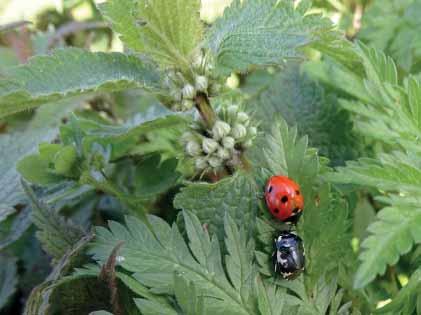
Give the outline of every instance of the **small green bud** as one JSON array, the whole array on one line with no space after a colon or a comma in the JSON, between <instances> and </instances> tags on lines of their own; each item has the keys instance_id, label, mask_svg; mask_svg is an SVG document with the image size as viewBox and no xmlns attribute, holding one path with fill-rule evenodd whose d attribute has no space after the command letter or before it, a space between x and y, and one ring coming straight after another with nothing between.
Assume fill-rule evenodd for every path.
<instances>
[{"instance_id":1,"label":"small green bud","mask_svg":"<svg viewBox=\"0 0 421 315\"><path fill-rule=\"evenodd\" d=\"M253 144L253 143L252 139L249 139L243 143L243 146L246 148L250 148Z\"/></svg>"},{"instance_id":2,"label":"small green bud","mask_svg":"<svg viewBox=\"0 0 421 315\"><path fill-rule=\"evenodd\" d=\"M63 175L67 175L72 169L78 158L78 155L76 149L72 146L66 146L60 150L55 156L54 160L54 164L55 170L58 174Z\"/></svg>"},{"instance_id":3,"label":"small green bud","mask_svg":"<svg viewBox=\"0 0 421 315\"><path fill-rule=\"evenodd\" d=\"M217 156L222 160L226 160L230 158L230 153L228 149L224 148L219 148L217 152Z\"/></svg>"},{"instance_id":4,"label":"small green bud","mask_svg":"<svg viewBox=\"0 0 421 315\"><path fill-rule=\"evenodd\" d=\"M234 89L238 88L240 84L240 80L239 76L235 73L232 73L228 78L226 82L226 84L230 89Z\"/></svg>"},{"instance_id":5,"label":"small green bud","mask_svg":"<svg viewBox=\"0 0 421 315\"><path fill-rule=\"evenodd\" d=\"M202 144L202 148L205 153L210 154L216 151L217 150L219 145L218 144L215 140L208 138L204 138Z\"/></svg>"},{"instance_id":6,"label":"small green bud","mask_svg":"<svg viewBox=\"0 0 421 315\"><path fill-rule=\"evenodd\" d=\"M230 133L231 129L230 125L227 123L223 121L217 120L212 129L212 131L214 139L218 140L224 137Z\"/></svg>"},{"instance_id":7,"label":"small green bud","mask_svg":"<svg viewBox=\"0 0 421 315\"><path fill-rule=\"evenodd\" d=\"M170 94L171 98L177 102L180 102L182 99L182 94L180 90L176 88L170 90Z\"/></svg>"},{"instance_id":8,"label":"small green bud","mask_svg":"<svg viewBox=\"0 0 421 315\"><path fill-rule=\"evenodd\" d=\"M199 155L202 153L201 148L201 146L195 141L189 141L186 146L186 151L189 155L194 157Z\"/></svg>"},{"instance_id":9,"label":"small green bud","mask_svg":"<svg viewBox=\"0 0 421 315\"><path fill-rule=\"evenodd\" d=\"M224 147L224 148L229 149L233 149L235 145L235 139L231 137L225 137L224 139L223 137L222 143Z\"/></svg>"},{"instance_id":10,"label":"small green bud","mask_svg":"<svg viewBox=\"0 0 421 315\"><path fill-rule=\"evenodd\" d=\"M216 157L211 157L208 162L211 167L216 168L221 166L222 164L222 160L220 158Z\"/></svg>"},{"instance_id":11,"label":"small green bud","mask_svg":"<svg viewBox=\"0 0 421 315\"><path fill-rule=\"evenodd\" d=\"M195 79L195 86L198 91L206 91L208 87L208 79L204 76L197 76Z\"/></svg>"},{"instance_id":12,"label":"small green bud","mask_svg":"<svg viewBox=\"0 0 421 315\"><path fill-rule=\"evenodd\" d=\"M257 128L253 126L252 126L248 128L248 135L252 137L255 137L257 134Z\"/></svg>"},{"instance_id":13,"label":"small green bud","mask_svg":"<svg viewBox=\"0 0 421 315\"><path fill-rule=\"evenodd\" d=\"M233 116L237 114L239 110L239 107L236 105L230 105L227 109L227 111L228 115Z\"/></svg>"},{"instance_id":14,"label":"small green bud","mask_svg":"<svg viewBox=\"0 0 421 315\"><path fill-rule=\"evenodd\" d=\"M207 168L208 167L208 163L206 158L204 157L197 157L195 160L195 166L197 170L203 170Z\"/></svg>"},{"instance_id":15,"label":"small green bud","mask_svg":"<svg viewBox=\"0 0 421 315\"><path fill-rule=\"evenodd\" d=\"M237 115L237 122L247 125L249 122L249 115L247 113L243 112L239 112Z\"/></svg>"},{"instance_id":16,"label":"small green bud","mask_svg":"<svg viewBox=\"0 0 421 315\"><path fill-rule=\"evenodd\" d=\"M190 84L186 84L183 88L182 90L182 94L184 99L193 99L195 96L196 92L194 87Z\"/></svg>"},{"instance_id":17,"label":"small green bud","mask_svg":"<svg viewBox=\"0 0 421 315\"><path fill-rule=\"evenodd\" d=\"M235 124L233 128L232 129L231 134L235 139L239 139L244 138L247 134L247 130L244 125L240 124Z\"/></svg>"}]
</instances>

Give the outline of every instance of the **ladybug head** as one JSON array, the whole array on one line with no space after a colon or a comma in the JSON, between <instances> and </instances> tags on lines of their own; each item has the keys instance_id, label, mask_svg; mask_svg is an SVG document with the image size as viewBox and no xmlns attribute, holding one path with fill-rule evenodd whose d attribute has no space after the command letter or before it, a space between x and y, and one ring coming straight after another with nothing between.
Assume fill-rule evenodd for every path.
<instances>
[{"instance_id":1,"label":"ladybug head","mask_svg":"<svg viewBox=\"0 0 421 315\"><path fill-rule=\"evenodd\" d=\"M268 208L272 215L284 222L297 220L304 206L304 200L299 185L288 177L284 176L272 176L266 184L265 193L265 197Z\"/></svg>"}]
</instances>

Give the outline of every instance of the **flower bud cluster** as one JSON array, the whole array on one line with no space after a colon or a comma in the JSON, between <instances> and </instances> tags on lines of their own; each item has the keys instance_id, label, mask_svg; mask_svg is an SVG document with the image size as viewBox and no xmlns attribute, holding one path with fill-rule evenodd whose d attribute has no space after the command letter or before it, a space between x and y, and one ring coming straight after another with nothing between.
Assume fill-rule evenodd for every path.
<instances>
[{"instance_id":1,"label":"flower bud cluster","mask_svg":"<svg viewBox=\"0 0 421 315\"><path fill-rule=\"evenodd\" d=\"M250 123L250 116L237 105L229 105L231 106L221 108L217 113L218 118L210 130L205 128L203 124L198 123L194 125L192 129L184 134L182 138L186 154L194 160L194 164L197 171L216 171L220 170L225 166L235 167L239 162L239 157L244 150L252 146L253 141L257 134L257 128Z\"/></svg>"},{"instance_id":2,"label":"flower bud cluster","mask_svg":"<svg viewBox=\"0 0 421 315\"><path fill-rule=\"evenodd\" d=\"M181 71L173 70L169 70L166 74L163 84L165 88L169 90L169 98L167 101L172 109L176 111L187 111L192 109L197 93L203 93L207 95L214 95L220 92L223 87L222 85L212 81L212 63L204 52L200 50L193 55L191 62L191 69L187 74L183 74Z\"/></svg>"}]
</instances>

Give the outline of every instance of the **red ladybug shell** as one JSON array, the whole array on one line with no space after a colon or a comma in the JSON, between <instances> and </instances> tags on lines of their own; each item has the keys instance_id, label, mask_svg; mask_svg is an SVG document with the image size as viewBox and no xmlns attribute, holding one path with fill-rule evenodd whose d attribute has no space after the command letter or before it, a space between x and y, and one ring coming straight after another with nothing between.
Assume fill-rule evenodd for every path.
<instances>
[{"instance_id":1,"label":"red ladybug shell","mask_svg":"<svg viewBox=\"0 0 421 315\"><path fill-rule=\"evenodd\" d=\"M282 221L291 221L293 222L297 220L304 206L304 199L302 195L298 184L286 176L272 176L268 181L265 190L265 197L266 203L272 215Z\"/></svg>"}]
</instances>

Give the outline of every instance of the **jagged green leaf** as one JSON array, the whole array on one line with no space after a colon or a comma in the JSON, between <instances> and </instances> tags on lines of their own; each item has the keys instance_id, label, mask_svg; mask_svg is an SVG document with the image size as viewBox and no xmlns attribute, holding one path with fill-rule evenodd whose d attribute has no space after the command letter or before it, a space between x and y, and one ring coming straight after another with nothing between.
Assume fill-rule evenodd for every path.
<instances>
[{"instance_id":1,"label":"jagged green leaf","mask_svg":"<svg viewBox=\"0 0 421 315\"><path fill-rule=\"evenodd\" d=\"M293 179L300 184L304 195L310 194L313 188L312 186L320 170L319 159L316 151L308 148L308 140L307 136L298 139L297 128L289 128L285 120L279 117L274 120L270 134L266 135L263 150L266 163L265 167L269 170L271 174L286 175Z\"/></svg>"},{"instance_id":2,"label":"jagged green leaf","mask_svg":"<svg viewBox=\"0 0 421 315\"><path fill-rule=\"evenodd\" d=\"M252 232L257 211L257 202L256 197L258 193L258 188L253 178L247 173L238 172L233 177L229 177L213 184L205 183L192 183L183 188L174 201L174 206L179 209L192 211L200 218L201 222L208 224L208 228L211 233L215 232L222 237L223 229L223 218L227 212L238 224L247 228L249 233Z\"/></svg>"},{"instance_id":3,"label":"jagged green leaf","mask_svg":"<svg viewBox=\"0 0 421 315\"><path fill-rule=\"evenodd\" d=\"M391 314L411 314L415 311L417 300L419 296L421 288L421 269L417 269L411 276L408 282L399 292L394 298L392 302L381 308L376 310L375 313L380 314L388 313Z\"/></svg>"},{"instance_id":4,"label":"jagged green leaf","mask_svg":"<svg viewBox=\"0 0 421 315\"><path fill-rule=\"evenodd\" d=\"M362 158L360 160L348 162L346 167L338 167L336 173L331 173L325 177L332 181L340 183L357 184L363 186L372 187L391 192L399 191L403 193L421 193L420 187L421 181L421 165L419 165L419 154L406 155L400 152L395 152L390 154L381 154L378 159Z\"/></svg>"},{"instance_id":5,"label":"jagged green leaf","mask_svg":"<svg viewBox=\"0 0 421 315\"><path fill-rule=\"evenodd\" d=\"M110 20L115 31L121 34L122 40L131 48L136 51L150 55L156 62L164 66L171 66L188 67L188 58L195 48L201 39L202 27L199 17L200 2L195 0L175 0L170 2L163 0L156 0L152 2L145 0L138 1L130 0L109 0L99 7L106 19Z\"/></svg>"},{"instance_id":6,"label":"jagged green leaf","mask_svg":"<svg viewBox=\"0 0 421 315\"><path fill-rule=\"evenodd\" d=\"M387 266L396 264L400 256L410 251L414 243L421 243L421 213L420 209L407 206L396 205L384 208L378 214L378 220L370 225L368 229L371 234L362 244L363 251L360 255L361 263L357 271L354 282L355 288L362 288L372 281L376 276L385 272Z\"/></svg>"},{"instance_id":7,"label":"jagged green leaf","mask_svg":"<svg viewBox=\"0 0 421 315\"><path fill-rule=\"evenodd\" d=\"M357 154L359 148L358 143L352 129L352 122L348 113L339 106L338 99L333 93L327 92L325 88L310 80L307 74L300 73L300 68L296 63L291 63L277 75L272 75L265 71L259 71L247 76L244 87L245 92L251 96L247 103L255 114L255 118L262 122L272 121L275 116L281 114L289 125L297 125L299 135L309 135L309 145L318 149L320 154L329 158L333 165L343 164L347 160L353 159ZM263 132L270 132L272 124L261 123L260 128ZM256 85L261 90L253 96L246 92L251 89L256 89ZM267 80L265 85L256 82L260 78Z\"/></svg>"},{"instance_id":8,"label":"jagged green leaf","mask_svg":"<svg viewBox=\"0 0 421 315\"><path fill-rule=\"evenodd\" d=\"M40 202L31 189L26 183L23 183L24 187L32 206L32 220L39 230L37 236L41 243L45 251L56 259L59 259L77 243L85 234L82 228L72 223L71 221L67 220L54 210L47 205Z\"/></svg>"},{"instance_id":9,"label":"jagged green leaf","mask_svg":"<svg viewBox=\"0 0 421 315\"><path fill-rule=\"evenodd\" d=\"M31 59L27 64L7 70L7 79L0 81L0 117L36 107L44 103L55 101L82 93L108 91L116 91L131 88L153 88L160 79L154 69L143 62L138 57L116 53L94 53L76 48L58 49L49 56L38 56Z\"/></svg>"},{"instance_id":10,"label":"jagged green leaf","mask_svg":"<svg viewBox=\"0 0 421 315\"><path fill-rule=\"evenodd\" d=\"M0 255L0 310L9 302L9 298L15 293L16 287L18 282L17 277L17 262L16 258L4 255Z\"/></svg>"},{"instance_id":11,"label":"jagged green leaf","mask_svg":"<svg viewBox=\"0 0 421 315\"><path fill-rule=\"evenodd\" d=\"M283 289L279 287L272 285L266 285L261 278L256 278L257 286L257 290L258 306L261 315L283 315L284 305L286 302L287 295Z\"/></svg>"},{"instance_id":12,"label":"jagged green leaf","mask_svg":"<svg viewBox=\"0 0 421 315\"><path fill-rule=\"evenodd\" d=\"M421 2L416 0L394 0L392 1L375 1L367 10L363 16L362 24L363 26L358 36L363 41L391 55L402 69L409 73L410 71L418 68L418 64L421 59L421 42L417 36L421 29L421 24L418 18L421 8Z\"/></svg>"},{"instance_id":13,"label":"jagged green leaf","mask_svg":"<svg viewBox=\"0 0 421 315\"><path fill-rule=\"evenodd\" d=\"M49 104L41 107L23 129L14 130L12 129L10 133L0 134L0 181L2 188L0 191L0 208L13 206L24 201L25 198L20 183L20 176L16 169L16 165L19 160L26 155L33 153L40 142L48 142L54 139L58 133L58 127L62 118L66 116L68 112L78 106L83 102L84 98L74 98L66 101L60 101L55 104Z\"/></svg>"},{"instance_id":14,"label":"jagged green leaf","mask_svg":"<svg viewBox=\"0 0 421 315\"><path fill-rule=\"evenodd\" d=\"M324 19L317 15L305 14L299 9L294 8L294 4L290 1L262 0L235 0L225 11L223 17L217 20L212 26L207 37L207 44L215 56L217 69L223 73L227 73L237 70L246 70L251 65L264 65L283 64L286 59L295 59L303 57L300 48L320 40L323 33L329 33L332 27L329 21Z\"/></svg>"},{"instance_id":15,"label":"jagged green leaf","mask_svg":"<svg viewBox=\"0 0 421 315\"><path fill-rule=\"evenodd\" d=\"M240 280L233 271L228 271L228 276L237 283L232 285L223 270L219 243L216 238L210 239L207 231L203 229L197 217L192 213L184 212L185 223L190 245L187 246L176 226L170 227L167 223L155 216L148 216L149 223L153 229L153 233L145 223L135 218L127 218L126 227L115 222L109 224L110 230L103 228L97 228L97 237L91 250L95 259L104 262L116 244L123 240L124 244L119 253L123 258L120 264L125 270L135 273L137 279L144 285L156 292L174 293L174 273L182 275L185 280L193 282L197 290L203 297L204 306L209 314L254 314L249 301L245 301L236 288ZM239 232L232 219L227 219L225 227L233 232L228 232L226 241L227 245L236 242L231 238ZM244 270L243 261L234 251L228 255L233 260ZM240 251L247 251L242 241L238 246ZM148 307L156 307L156 302L146 303ZM241 277L242 281L247 281L246 277ZM141 302L144 307L145 302Z\"/></svg>"},{"instance_id":16,"label":"jagged green leaf","mask_svg":"<svg viewBox=\"0 0 421 315\"><path fill-rule=\"evenodd\" d=\"M178 304L182 309L185 315L205 315L204 304L204 297L199 294L196 290L196 288L193 282L188 282L181 276L176 274L174 277L175 296Z\"/></svg>"}]
</instances>

